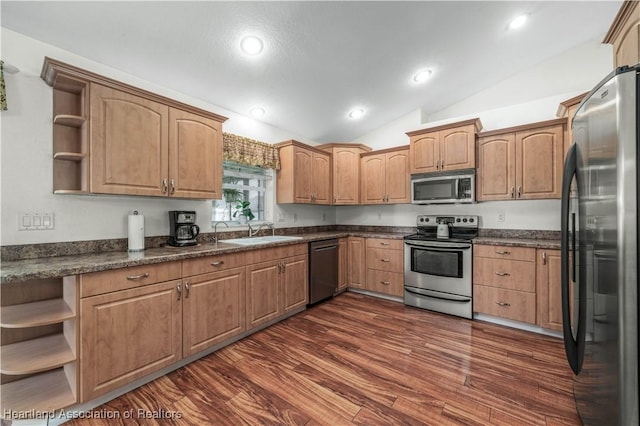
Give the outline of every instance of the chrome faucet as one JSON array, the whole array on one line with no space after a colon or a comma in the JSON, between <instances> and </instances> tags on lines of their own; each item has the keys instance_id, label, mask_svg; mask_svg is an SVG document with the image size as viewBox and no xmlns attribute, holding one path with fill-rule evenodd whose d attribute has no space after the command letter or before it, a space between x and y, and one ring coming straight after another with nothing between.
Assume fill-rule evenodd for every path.
<instances>
[{"instance_id":1,"label":"chrome faucet","mask_svg":"<svg viewBox=\"0 0 640 426\"><path fill-rule=\"evenodd\" d=\"M267 227L271 228L272 232L272 235L275 235L275 228L273 223L267 223L260 224L257 229L254 230L251 226L249 222L248 225L248 233L249 237L252 237L256 235L263 227Z\"/></svg>"},{"instance_id":2,"label":"chrome faucet","mask_svg":"<svg viewBox=\"0 0 640 426\"><path fill-rule=\"evenodd\" d=\"M218 221L220 222L216 222L214 226L214 240L217 244L218 240L217 227L219 224L223 224L228 228L229 228L228 224L226 222L222 222Z\"/></svg>"}]
</instances>

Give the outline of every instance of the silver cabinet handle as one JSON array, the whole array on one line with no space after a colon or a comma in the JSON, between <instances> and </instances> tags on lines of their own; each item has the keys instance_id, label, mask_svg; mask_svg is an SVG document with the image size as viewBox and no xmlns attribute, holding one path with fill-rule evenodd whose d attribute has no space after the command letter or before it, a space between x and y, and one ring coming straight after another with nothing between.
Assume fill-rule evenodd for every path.
<instances>
[{"instance_id":1,"label":"silver cabinet handle","mask_svg":"<svg viewBox=\"0 0 640 426\"><path fill-rule=\"evenodd\" d=\"M216 266L220 266L224 264L224 261L213 261L215 262L211 262L210 265L215 267Z\"/></svg>"},{"instance_id":2,"label":"silver cabinet handle","mask_svg":"<svg viewBox=\"0 0 640 426\"><path fill-rule=\"evenodd\" d=\"M167 193L168 187L168 181L165 177L162 181L162 193Z\"/></svg>"},{"instance_id":3,"label":"silver cabinet handle","mask_svg":"<svg viewBox=\"0 0 640 426\"><path fill-rule=\"evenodd\" d=\"M511 198L515 198L515 186L512 186L511 191Z\"/></svg>"},{"instance_id":4,"label":"silver cabinet handle","mask_svg":"<svg viewBox=\"0 0 640 426\"><path fill-rule=\"evenodd\" d=\"M188 298L189 296L190 290L190 286L188 280L185 284L185 298Z\"/></svg>"},{"instance_id":5,"label":"silver cabinet handle","mask_svg":"<svg viewBox=\"0 0 640 426\"><path fill-rule=\"evenodd\" d=\"M546 251L541 253L543 254L542 255L543 265L546 265L547 263L547 256Z\"/></svg>"},{"instance_id":6,"label":"silver cabinet handle","mask_svg":"<svg viewBox=\"0 0 640 426\"><path fill-rule=\"evenodd\" d=\"M508 255L512 253L509 251L497 251L494 253L502 255Z\"/></svg>"},{"instance_id":7,"label":"silver cabinet handle","mask_svg":"<svg viewBox=\"0 0 640 426\"><path fill-rule=\"evenodd\" d=\"M171 194L172 196L175 192L176 187L175 184L175 179L171 179L170 183L171 189L170 195Z\"/></svg>"},{"instance_id":8,"label":"silver cabinet handle","mask_svg":"<svg viewBox=\"0 0 640 426\"><path fill-rule=\"evenodd\" d=\"M510 305L510 303L505 302L501 302L497 301L494 303L496 304L503 307L509 307Z\"/></svg>"},{"instance_id":9,"label":"silver cabinet handle","mask_svg":"<svg viewBox=\"0 0 640 426\"><path fill-rule=\"evenodd\" d=\"M392 284L388 281L380 281L380 283L385 285L389 285Z\"/></svg>"},{"instance_id":10,"label":"silver cabinet handle","mask_svg":"<svg viewBox=\"0 0 640 426\"><path fill-rule=\"evenodd\" d=\"M441 171L444 170L444 161L442 158L440 161L440 169Z\"/></svg>"},{"instance_id":11,"label":"silver cabinet handle","mask_svg":"<svg viewBox=\"0 0 640 426\"><path fill-rule=\"evenodd\" d=\"M495 272L495 275L500 276L510 276L510 274L505 272Z\"/></svg>"},{"instance_id":12,"label":"silver cabinet handle","mask_svg":"<svg viewBox=\"0 0 640 426\"><path fill-rule=\"evenodd\" d=\"M522 187L520 186L518 186L517 195L518 198L521 198L522 194Z\"/></svg>"},{"instance_id":13,"label":"silver cabinet handle","mask_svg":"<svg viewBox=\"0 0 640 426\"><path fill-rule=\"evenodd\" d=\"M384 246L388 246L391 244L387 242L380 242L380 245Z\"/></svg>"},{"instance_id":14,"label":"silver cabinet handle","mask_svg":"<svg viewBox=\"0 0 640 426\"><path fill-rule=\"evenodd\" d=\"M177 290L177 300L179 301L181 300L182 292L181 284L177 284L176 288Z\"/></svg>"},{"instance_id":15,"label":"silver cabinet handle","mask_svg":"<svg viewBox=\"0 0 640 426\"><path fill-rule=\"evenodd\" d=\"M146 273L145 271L145 273L137 275L127 276L127 280L129 280L133 281L138 280L149 277L149 273Z\"/></svg>"},{"instance_id":16,"label":"silver cabinet handle","mask_svg":"<svg viewBox=\"0 0 640 426\"><path fill-rule=\"evenodd\" d=\"M385 259L381 259L381 262L390 262L390 259L388 258L383 258Z\"/></svg>"}]
</instances>

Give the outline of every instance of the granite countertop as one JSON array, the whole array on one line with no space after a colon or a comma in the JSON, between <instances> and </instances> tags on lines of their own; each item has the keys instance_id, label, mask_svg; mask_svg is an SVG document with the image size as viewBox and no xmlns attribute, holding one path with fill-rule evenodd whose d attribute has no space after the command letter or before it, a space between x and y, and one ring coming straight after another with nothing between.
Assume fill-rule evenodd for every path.
<instances>
[{"instance_id":1,"label":"granite countertop","mask_svg":"<svg viewBox=\"0 0 640 426\"><path fill-rule=\"evenodd\" d=\"M550 239L524 238L495 237L478 237L473 240L474 244L492 245L525 247L545 249L560 249L560 239Z\"/></svg>"},{"instance_id":2,"label":"granite countertop","mask_svg":"<svg viewBox=\"0 0 640 426\"><path fill-rule=\"evenodd\" d=\"M151 248L139 253L130 253L122 251L29 259L2 262L0 273L0 284L46 278L50 278L94 272L148 264L153 264L229 253L284 246L341 237L354 236L374 238L402 239L407 233L348 232L342 231L322 232L294 235L302 239L247 246L230 243L225 243L223 239L218 243L207 243L181 248L168 246L156 248Z\"/></svg>"}]
</instances>

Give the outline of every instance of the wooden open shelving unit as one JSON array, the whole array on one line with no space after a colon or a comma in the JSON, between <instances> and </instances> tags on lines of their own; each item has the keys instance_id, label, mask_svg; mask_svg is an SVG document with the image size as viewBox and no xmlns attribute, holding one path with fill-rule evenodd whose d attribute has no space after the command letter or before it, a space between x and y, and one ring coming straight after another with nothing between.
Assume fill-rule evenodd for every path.
<instances>
[{"instance_id":1,"label":"wooden open shelving unit","mask_svg":"<svg viewBox=\"0 0 640 426\"><path fill-rule=\"evenodd\" d=\"M0 287L1 297L0 322L0 404L3 410L16 411L27 411L32 410L43 411L55 410L73 405L77 402L77 383L78 347L77 317L78 307L76 277L65 277L4 284Z\"/></svg>"}]
</instances>

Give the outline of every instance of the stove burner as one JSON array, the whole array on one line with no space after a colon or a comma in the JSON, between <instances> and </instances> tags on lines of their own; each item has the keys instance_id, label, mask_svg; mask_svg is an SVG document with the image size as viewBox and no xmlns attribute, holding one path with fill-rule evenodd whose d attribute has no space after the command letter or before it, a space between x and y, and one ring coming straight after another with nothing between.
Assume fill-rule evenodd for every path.
<instances>
[{"instance_id":1,"label":"stove burner","mask_svg":"<svg viewBox=\"0 0 640 426\"><path fill-rule=\"evenodd\" d=\"M450 238L446 241L459 242L469 242L478 235L478 227L479 217L466 215L462 216L456 216L450 215L446 216L424 215L417 216L417 234L407 236L404 240L422 240L426 241L439 240L443 240L443 238L437 238L437 228L439 224L446 224L451 228Z\"/></svg>"}]
</instances>

